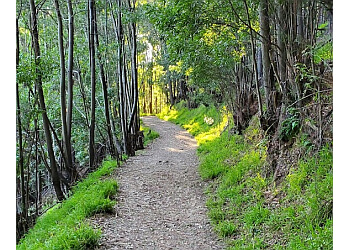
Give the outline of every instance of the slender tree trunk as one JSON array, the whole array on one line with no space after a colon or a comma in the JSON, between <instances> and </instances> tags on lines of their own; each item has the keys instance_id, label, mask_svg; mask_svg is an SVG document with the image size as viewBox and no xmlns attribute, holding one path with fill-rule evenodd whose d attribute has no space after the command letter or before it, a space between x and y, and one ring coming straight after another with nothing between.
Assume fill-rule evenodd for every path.
<instances>
[{"instance_id":1,"label":"slender tree trunk","mask_svg":"<svg viewBox=\"0 0 350 250\"><path fill-rule=\"evenodd\" d=\"M108 98L108 102L107 104L109 117L109 121L112 137L112 141L116 155L118 165L119 167L119 162L121 150L120 144L116 136L115 123L115 117L117 116L113 116L114 103L112 99ZM104 29L105 33L105 44L109 44L109 40L108 25L109 27L108 18L108 4L106 0L105 2L105 25ZM106 90L111 87L110 82L108 79L110 78L109 73L110 71L108 61L107 62L106 66L107 68L106 74L107 78L107 88ZM110 54L110 53L107 46L106 52L106 56ZM112 12L112 17L113 21L115 21L113 13ZM108 97L107 91L105 95ZM115 24L114 22L114 26L115 28Z\"/></svg>"},{"instance_id":2,"label":"slender tree trunk","mask_svg":"<svg viewBox=\"0 0 350 250\"><path fill-rule=\"evenodd\" d=\"M95 43L94 39L95 23L96 22L95 15L94 7L95 1L93 0L89 0L89 42L90 62L91 84L91 117L89 129L90 130L89 145L89 154L90 160L89 165L90 169L94 169L95 157L95 118L96 98L95 100L96 92L96 87L95 64Z\"/></svg>"},{"instance_id":3,"label":"slender tree trunk","mask_svg":"<svg viewBox=\"0 0 350 250\"><path fill-rule=\"evenodd\" d=\"M35 195L36 193L35 200L35 215L38 216L39 214L39 202L40 202L39 198L40 196L38 172L39 158L38 152L39 134L39 130L37 122L37 119L34 120L35 133L34 137L35 137L35 175Z\"/></svg>"},{"instance_id":4,"label":"slender tree trunk","mask_svg":"<svg viewBox=\"0 0 350 250\"><path fill-rule=\"evenodd\" d=\"M55 0L54 3L57 15L58 23L58 43L60 58L60 68L61 72L60 83L60 94L61 110L62 132L63 146L64 150L62 156L64 160L66 168L70 169L69 168L70 164L69 157L70 148L67 130L66 115L67 110L66 103L66 90L65 83L66 79L65 70L65 57L64 50L63 33L63 29L62 18L61 14L58 0Z\"/></svg>"},{"instance_id":5,"label":"slender tree trunk","mask_svg":"<svg viewBox=\"0 0 350 250\"><path fill-rule=\"evenodd\" d=\"M168 82L169 93L170 101L170 107L174 106L175 102L173 92L172 82L170 79Z\"/></svg>"},{"instance_id":6,"label":"slender tree trunk","mask_svg":"<svg viewBox=\"0 0 350 250\"><path fill-rule=\"evenodd\" d=\"M150 114L153 114L153 104L152 106L153 98L153 84L149 84L149 98L150 96L149 103L149 110Z\"/></svg>"},{"instance_id":7,"label":"slender tree trunk","mask_svg":"<svg viewBox=\"0 0 350 250\"><path fill-rule=\"evenodd\" d=\"M50 167L52 180L56 195L59 201L64 200L64 195L61 188L61 184L58 173L56 161L52 144L52 140L50 131L49 126L49 120L47 116L46 106L42 86L42 73L40 69L40 51L38 30L37 23L37 10L35 5L34 0L29 0L31 13L31 23L32 43L34 51L36 70L36 79L35 81L38 92L39 102L40 107L43 121L43 125L47 146L48 153L50 161Z\"/></svg>"},{"instance_id":8,"label":"slender tree trunk","mask_svg":"<svg viewBox=\"0 0 350 250\"><path fill-rule=\"evenodd\" d=\"M84 86L82 80L81 73L80 71L76 71L77 77L78 75L78 80L80 92L82 97L83 104L85 115L85 122L87 127L89 127L89 118L88 120L89 114L89 108L87 102L86 91L85 93Z\"/></svg>"},{"instance_id":9,"label":"slender tree trunk","mask_svg":"<svg viewBox=\"0 0 350 250\"><path fill-rule=\"evenodd\" d=\"M117 157L118 159L118 153L114 144L113 136L112 135L109 106L108 93L106 75L105 76L104 66L99 49L99 43L98 32L97 23L96 21L95 28L95 32L94 30L95 36L95 42L100 71L100 76L102 84L103 95L104 99L104 107L106 122L107 127L107 131L110 147L110 151L113 157Z\"/></svg>"},{"instance_id":10,"label":"slender tree trunk","mask_svg":"<svg viewBox=\"0 0 350 250\"><path fill-rule=\"evenodd\" d=\"M129 155L127 144L128 137L127 134L126 118L125 113L126 106L125 99L125 86L123 77L124 73L123 71L124 67L123 66L124 62L123 49L124 43L123 36L123 31L121 14L122 3L121 5L121 0L117 0L117 5L118 10L117 19L117 38L119 46L118 47L118 70L119 92L119 98L120 108L119 106L120 121L122 133L123 141L123 148L125 153Z\"/></svg>"},{"instance_id":11,"label":"slender tree trunk","mask_svg":"<svg viewBox=\"0 0 350 250\"><path fill-rule=\"evenodd\" d=\"M130 116L130 120L128 129L128 133L131 133L132 128L134 129L133 134L135 134L136 135L139 131L139 120L138 113L139 115L138 102L138 80L137 59L137 51L136 28L136 24L137 23L133 22L128 26L130 27L130 31L131 55L131 74L132 96L132 107ZM130 0L128 0L128 6L132 12L134 12L135 6L135 2L134 2L132 7Z\"/></svg>"},{"instance_id":12,"label":"slender tree trunk","mask_svg":"<svg viewBox=\"0 0 350 250\"><path fill-rule=\"evenodd\" d=\"M66 148L68 164L67 168L72 176L71 181L74 182L78 178L76 169L75 168L72 156L72 145L71 141L72 127L73 100L73 63L74 41L74 16L73 11L72 4L71 0L67 0L69 24L68 57L67 73L68 83L68 102L66 122L67 132L67 137Z\"/></svg>"},{"instance_id":13,"label":"slender tree trunk","mask_svg":"<svg viewBox=\"0 0 350 250\"><path fill-rule=\"evenodd\" d=\"M25 221L27 220L27 207L26 203L25 182L24 171L23 140L22 129L21 112L19 94L19 84L17 79L16 81L16 102L17 110L16 114L17 122L18 137L19 163L18 161L20 171L21 189L21 197L22 195L21 202L22 216ZM16 68L18 68L19 64L19 35L18 18L16 18ZM25 227L21 230L25 231L26 229L26 224L21 224Z\"/></svg>"},{"instance_id":14,"label":"slender tree trunk","mask_svg":"<svg viewBox=\"0 0 350 250\"><path fill-rule=\"evenodd\" d=\"M303 15L302 5L303 6L302 0L297 0L297 40L300 45L302 45L304 42L304 30Z\"/></svg>"},{"instance_id":15,"label":"slender tree trunk","mask_svg":"<svg viewBox=\"0 0 350 250\"><path fill-rule=\"evenodd\" d=\"M271 93L273 90L271 75L272 70L271 65L269 53L270 53L271 47L270 28L268 10L268 0L260 0L259 10L260 22L260 26L262 38L262 52L263 74L263 80L265 92L265 101L267 109L267 116L274 114L272 104Z\"/></svg>"},{"instance_id":16,"label":"slender tree trunk","mask_svg":"<svg viewBox=\"0 0 350 250\"><path fill-rule=\"evenodd\" d=\"M251 27L249 12L246 0L244 0L244 3L247 16L249 24L250 37L250 41L252 49L253 70L254 74L254 78L256 85L257 97L258 101L259 115L260 119L263 114L262 103L261 97L258 80L257 59L256 61L256 49L254 41L254 35L253 31Z\"/></svg>"},{"instance_id":17,"label":"slender tree trunk","mask_svg":"<svg viewBox=\"0 0 350 250\"><path fill-rule=\"evenodd\" d=\"M285 4L279 4L278 7L278 17L277 36L277 40L279 48L279 74L284 98L282 99L286 99L287 89L287 57L286 45L287 31L287 14L285 10Z\"/></svg>"}]
</instances>

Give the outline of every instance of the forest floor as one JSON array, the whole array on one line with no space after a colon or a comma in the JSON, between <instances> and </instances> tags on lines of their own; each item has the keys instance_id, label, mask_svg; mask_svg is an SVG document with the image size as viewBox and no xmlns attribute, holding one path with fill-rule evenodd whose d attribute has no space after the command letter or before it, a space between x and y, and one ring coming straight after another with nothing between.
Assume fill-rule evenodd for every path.
<instances>
[{"instance_id":1,"label":"forest floor","mask_svg":"<svg viewBox=\"0 0 350 250\"><path fill-rule=\"evenodd\" d=\"M200 177L198 173L198 159L196 153L197 145L196 141L188 132L176 125L159 119L153 116L142 117L145 125L158 132L160 136L137 156L129 158L117 171L115 177L118 182L119 190L117 197L116 213L111 215L96 215L91 220L93 225L102 229L102 236L96 249L223 249L223 242L219 240L213 230L207 215L207 209L205 205L206 198L204 194L206 184Z\"/></svg>"}]
</instances>

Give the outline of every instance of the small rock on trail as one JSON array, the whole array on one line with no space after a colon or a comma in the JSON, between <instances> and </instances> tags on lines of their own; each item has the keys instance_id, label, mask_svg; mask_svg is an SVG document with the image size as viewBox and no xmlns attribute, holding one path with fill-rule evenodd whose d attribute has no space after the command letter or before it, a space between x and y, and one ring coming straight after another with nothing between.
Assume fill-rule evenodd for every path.
<instances>
[{"instance_id":1,"label":"small rock on trail","mask_svg":"<svg viewBox=\"0 0 350 250\"><path fill-rule=\"evenodd\" d=\"M223 242L219 240L213 231L207 216L207 210L205 206L204 184L198 173L198 159L196 154L197 144L194 138L185 130L169 122L163 121L154 116L142 117L145 125L158 132L160 136L139 155L130 158L118 169L116 178L118 182L119 188L115 215L96 215L91 222L102 230L102 237L96 249L215 249L223 249Z\"/></svg>"}]
</instances>

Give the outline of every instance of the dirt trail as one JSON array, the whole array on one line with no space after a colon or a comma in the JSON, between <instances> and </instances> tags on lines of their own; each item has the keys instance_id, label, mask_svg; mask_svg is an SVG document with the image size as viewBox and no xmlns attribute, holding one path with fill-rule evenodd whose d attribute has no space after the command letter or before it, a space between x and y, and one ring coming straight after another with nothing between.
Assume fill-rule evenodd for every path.
<instances>
[{"instance_id":1,"label":"dirt trail","mask_svg":"<svg viewBox=\"0 0 350 250\"><path fill-rule=\"evenodd\" d=\"M97 249L224 249L223 244L213 232L206 214L207 210L205 206L204 185L198 174L198 160L196 154L197 145L195 139L186 131L175 125L152 116L143 118L145 125L158 132L160 136L139 155L131 158L117 170L117 180L119 185L118 200L115 215L105 216L96 216L93 220L93 224L98 225L102 230L102 238Z\"/></svg>"}]
</instances>

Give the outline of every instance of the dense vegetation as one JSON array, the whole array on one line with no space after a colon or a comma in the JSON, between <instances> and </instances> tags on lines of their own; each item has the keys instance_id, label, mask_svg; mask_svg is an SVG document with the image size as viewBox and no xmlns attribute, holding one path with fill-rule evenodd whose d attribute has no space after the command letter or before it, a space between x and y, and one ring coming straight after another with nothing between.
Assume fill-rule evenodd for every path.
<instances>
[{"instance_id":1,"label":"dense vegetation","mask_svg":"<svg viewBox=\"0 0 350 250\"><path fill-rule=\"evenodd\" d=\"M211 181L207 192L207 205L211 222L218 235L224 238L227 243L229 249L328 249L332 249L333 243L333 221L332 217L333 193L332 151L329 145L325 145L315 155L303 136L299 135L296 139L294 150L298 150L301 154L291 167L289 173L281 184L276 184L273 175L266 172L269 168L266 160L268 142L264 136L264 132L260 129L257 117L253 117L249 125L245 130L242 135L232 134L231 127L223 128L228 125L225 112L220 113L213 107L207 107L201 106L193 111L177 105L178 109L160 114L161 118L180 124L197 138L199 145L198 154L201 162L199 169L202 179ZM207 121L212 118L213 123Z\"/></svg>"},{"instance_id":2,"label":"dense vegetation","mask_svg":"<svg viewBox=\"0 0 350 250\"><path fill-rule=\"evenodd\" d=\"M147 142L147 138L156 136L153 131L142 133L140 114L159 114L177 122L195 135L201 144L200 153L202 164L200 168L203 179L214 179L208 202L215 227L221 236L242 237L231 247L265 245L309 247L314 243L321 248L323 243L309 239L323 236L327 239L323 247L327 248L331 242L328 238L331 231L332 199L332 185L330 181L332 172L333 112L333 0L299 0L295 1L277 0L89 0L85 1L63 0L16 0L16 229L18 241L43 212L57 203L69 198L74 186L109 156L118 162L126 155L131 156ZM302 235L291 238L288 233L281 236L281 227L301 231ZM246 194L245 201L233 200L236 193ZM296 221L289 221L291 216L286 204L294 209ZM286 218L284 222L270 219L279 217ZM267 230L271 232L270 236L260 234ZM274 245L272 238L283 241ZM263 221L255 221L255 217L261 217ZM245 204L239 207L233 203Z\"/></svg>"}]
</instances>

